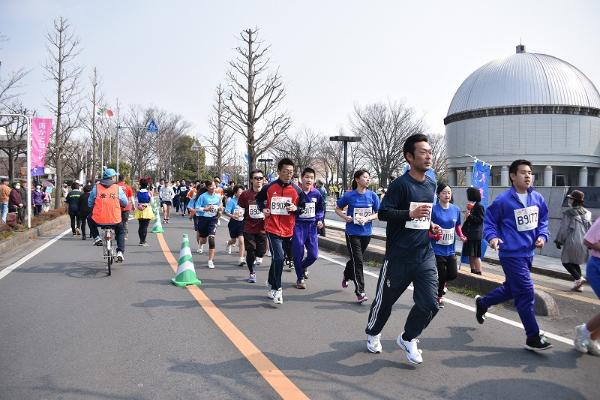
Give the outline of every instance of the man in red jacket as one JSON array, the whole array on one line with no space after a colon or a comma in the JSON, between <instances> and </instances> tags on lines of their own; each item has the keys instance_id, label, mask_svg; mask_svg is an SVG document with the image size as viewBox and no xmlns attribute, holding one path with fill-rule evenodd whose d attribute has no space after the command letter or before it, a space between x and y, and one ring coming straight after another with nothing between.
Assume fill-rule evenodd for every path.
<instances>
[{"instance_id":1,"label":"man in red jacket","mask_svg":"<svg viewBox=\"0 0 600 400\"><path fill-rule=\"evenodd\" d=\"M276 304L283 304L281 278L284 261L284 242L291 246L291 240L294 230L296 215L300 215L304 211L305 199L304 194L301 188L290 182L294 172L294 164L290 159L284 158L278 162L278 179L263 187L256 197L257 208L262 209L265 219L265 229L272 253L272 260L269 272L268 285L269 289L268 296Z\"/></svg>"}]
</instances>

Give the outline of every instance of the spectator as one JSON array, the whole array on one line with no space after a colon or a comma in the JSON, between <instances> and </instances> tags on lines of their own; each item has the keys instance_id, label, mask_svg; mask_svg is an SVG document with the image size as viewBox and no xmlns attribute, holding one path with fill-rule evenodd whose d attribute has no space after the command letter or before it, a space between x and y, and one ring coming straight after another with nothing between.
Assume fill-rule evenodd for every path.
<instances>
[{"instance_id":1,"label":"spectator","mask_svg":"<svg viewBox=\"0 0 600 400\"><path fill-rule=\"evenodd\" d=\"M52 193L53 186L47 186L44 191L42 212L47 212L49 211L52 199L51 193Z\"/></svg>"},{"instance_id":2,"label":"spectator","mask_svg":"<svg viewBox=\"0 0 600 400\"><path fill-rule=\"evenodd\" d=\"M0 180L0 211L1 215L2 223L6 223L9 205L9 198L11 190L7 183L9 181L4 178Z\"/></svg>"},{"instance_id":3,"label":"spectator","mask_svg":"<svg viewBox=\"0 0 600 400\"><path fill-rule=\"evenodd\" d=\"M469 262L472 274L481 275L481 246L483 230L484 208L480 203L481 199L481 194L478 188L471 187L467 189L467 199L468 201L465 221L462 228L463 234L467 237L467 241L463 245L462 254L469 257Z\"/></svg>"},{"instance_id":4,"label":"spectator","mask_svg":"<svg viewBox=\"0 0 600 400\"><path fill-rule=\"evenodd\" d=\"M566 270L572 275L574 282L573 291L581 292L583 284L585 280L582 276L580 265L587 262L589 255L588 248L583 244L583 240L586 233L590 228L592 224L591 212L584 208L584 193L574 189L567 197L570 208L564 211L560 227L555 240L555 245L560 250L562 246L561 261Z\"/></svg>"},{"instance_id":5,"label":"spectator","mask_svg":"<svg viewBox=\"0 0 600 400\"><path fill-rule=\"evenodd\" d=\"M67 205L67 210L70 217L71 227L73 236L80 235L82 222L80 218L79 213L78 207L80 198L83 194L79 189L79 183L73 183L71 187L72 189L65 198L65 202Z\"/></svg>"},{"instance_id":6,"label":"spectator","mask_svg":"<svg viewBox=\"0 0 600 400\"><path fill-rule=\"evenodd\" d=\"M32 193L32 201L34 216L38 215L42 212L42 208L44 203L44 193L42 190L41 185L37 184L35 189Z\"/></svg>"},{"instance_id":7,"label":"spectator","mask_svg":"<svg viewBox=\"0 0 600 400\"><path fill-rule=\"evenodd\" d=\"M81 226L81 232L82 240L86 240L86 222L90 214L91 210L88 204L88 200L92 187L89 183L83 188L83 194L79 197L78 202L78 213L81 223L80 228Z\"/></svg>"},{"instance_id":8,"label":"spectator","mask_svg":"<svg viewBox=\"0 0 600 400\"><path fill-rule=\"evenodd\" d=\"M10 212L17 212L17 223L22 225L24 218L24 206L21 193L21 184L18 182L16 182L13 187L10 193L9 198L9 208Z\"/></svg>"}]
</instances>

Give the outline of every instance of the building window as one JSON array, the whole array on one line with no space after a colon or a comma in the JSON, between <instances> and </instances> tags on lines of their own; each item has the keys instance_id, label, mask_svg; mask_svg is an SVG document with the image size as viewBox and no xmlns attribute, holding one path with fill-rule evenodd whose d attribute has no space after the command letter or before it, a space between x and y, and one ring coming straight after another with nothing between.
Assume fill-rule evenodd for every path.
<instances>
[{"instance_id":1,"label":"building window","mask_svg":"<svg viewBox=\"0 0 600 400\"><path fill-rule=\"evenodd\" d=\"M561 174L557 174L555 175L554 176L554 186L567 186L566 177L566 176Z\"/></svg>"}]
</instances>

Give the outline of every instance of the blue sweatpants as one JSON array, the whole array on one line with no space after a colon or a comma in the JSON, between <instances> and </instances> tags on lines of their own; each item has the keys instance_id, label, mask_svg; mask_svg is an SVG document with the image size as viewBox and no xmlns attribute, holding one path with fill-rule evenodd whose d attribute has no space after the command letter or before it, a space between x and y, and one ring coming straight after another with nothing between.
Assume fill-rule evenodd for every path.
<instances>
[{"instance_id":1,"label":"blue sweatpants","mask_svg":"<svg viewBox=\"0 0 600 400\"><path fill-rule=\"evenodd\" d=\"M539 335L539 327L536 320L535 313L535 304L534 287L530 273L533 257L500 257L500 262L506 277L505 282L499 287L489 293L480 300L483 307L488 307L513 299L522 323L523 323L527 337L533 337Z\"/></svg>"},{"instance_id":2,"label":"blue sweatpants","mask_svg":"<svg viewBox=\"0 0 600 400\"><path fill-rule=\"evenodd\" d=\"M292 252L296 275L298 280L303 279L305 269L312 265L318 257L318 236L316 222L303 222L297 221L294 228L294 234L292 240ZM305 246L306 247L307 253L306 258L303 259Z\"/></svg>"}]
</instances>

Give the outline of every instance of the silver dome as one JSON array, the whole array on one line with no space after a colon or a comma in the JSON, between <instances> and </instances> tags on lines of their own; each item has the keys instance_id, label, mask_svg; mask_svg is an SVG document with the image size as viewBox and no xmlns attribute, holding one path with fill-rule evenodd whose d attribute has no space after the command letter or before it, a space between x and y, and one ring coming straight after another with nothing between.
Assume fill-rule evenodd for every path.
<instances>
[{"instance_id":1,"label":"silver dome","mask_svg":"<svg viewBox=\"0 0 600 400\"><path fill-rule=\"evenodd\" d=\"M579 70L571 64L550 55L525 52L524 46L517 46L517 54L505 58L492 61L473 72L461 85L454 96L448 111L448 116L467 111L512 106L551 105L580 106L600 109L600 95L592 82Z\"/></svg>"}]
</instances>

